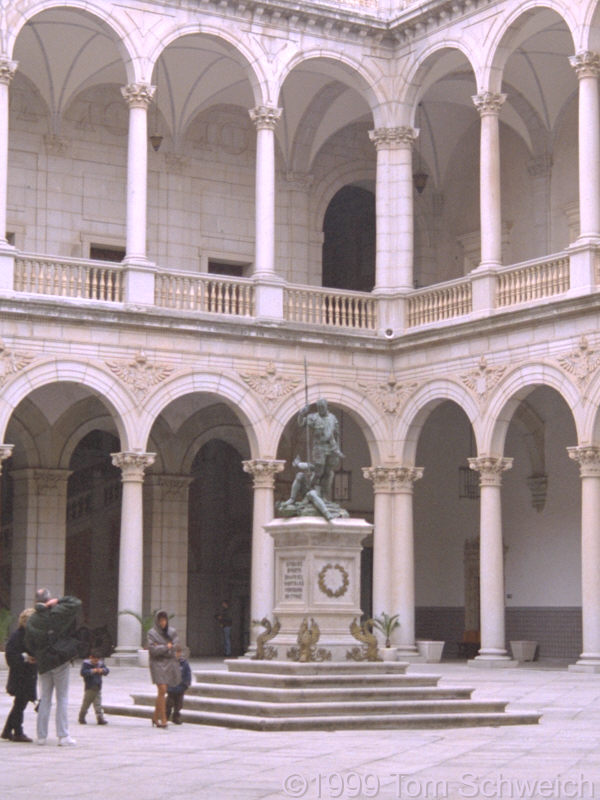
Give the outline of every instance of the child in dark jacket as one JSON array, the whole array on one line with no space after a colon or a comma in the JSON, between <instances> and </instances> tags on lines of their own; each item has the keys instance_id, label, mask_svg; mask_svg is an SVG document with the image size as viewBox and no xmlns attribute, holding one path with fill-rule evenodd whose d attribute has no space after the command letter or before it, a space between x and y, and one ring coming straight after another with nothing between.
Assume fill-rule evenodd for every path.
<instances>
[{"instance_id":1,"label":"child in dark jacket","mask_svg":"<svg viewBox=\"0 0 600 800\"><path fill-rule=\"evenodd\" d=\"M93 704L98 725L103 725L107 724L103 714L101 689L102 691L102 679L104 675L108 675L109 670L103 662L100 651L92 651L89 657L83 661L80 673L84 680L84 694L79 716L79 724L86 724L86 715L90 705Z\"/></svg>"},{"instance_id":2,"label":"child in dark jacket","mask_svg":"<svg viewBox=\"0 0 600 800\"><path fill-rule=\"evenodd\" d=\"M185 691L188 689L192 682L191 669L186 657L187 652L184 653L183 648L177 645L176 652L176 657L179 661L181 672L181 682L176 686L169 686L167 692L166 710L167 714L167 719L171 719L174 724L182 724L180 713L182 709Z\"/></svg>"}]
</instances>

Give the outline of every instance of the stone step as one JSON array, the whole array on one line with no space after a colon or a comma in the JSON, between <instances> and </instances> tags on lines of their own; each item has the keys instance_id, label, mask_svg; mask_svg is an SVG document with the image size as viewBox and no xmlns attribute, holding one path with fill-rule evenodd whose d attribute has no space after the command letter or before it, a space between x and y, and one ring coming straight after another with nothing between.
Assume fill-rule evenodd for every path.
<instances>
[{"instance_id":1,"label":"stone step","mask_svg":"<svg viewBox=\"0 0 600 800\"><path fill-rule=\"evenodd\" d=\"M317 688L278 688L219 683L195 683L186 692L186 698L194 696L248 699L272 702L302 702L341 701L352 702L357 699L366 700L406 700L445 699L469 699L473 691L473 688L457 687L423 686L378 686L362 685L358 687L340 688L335 687Z\"/></svg>"},{"instance_id":2,"label":"stone step","mask_svg":"<svg viewBox=\"0 0 600 800\"><path fill-rule=\"evenodd\" d=\"M307 662L256 660L249 658L238 658L236 659L225 659L225 664L229 673L235 672L301 675L324 675L333 674L338 675L349 674L353 675L374 674L390 675L395 674L405 674L410 662L392 661L371 662L367 661L337 661Z\"/></svg>"},{"instance_id":3,"label":"stone step","mask_svg":"<svg viewBox=\"0 0 600 800\"><path fill-rule=\"evenodd\" d=\"M265 717L250 715L185 711L181 714L183 722L188 723L261 731L366 729L405 729L462 727L537 724L541 716L536 712L464 713L401 714L349 714L345 716L285 717ZM154 710L151 706L128 706L106 705L104 709L106 714L115 714L150 719Z\"/></svg>"},{"instance_id":4,"label":"stone step","mask_svg":"<svg viewBox=\"0 0 600 800\"><path fill-rule=\"evenodd\" d=\"M197 682L217 684L293 688L342 687L385 686L436 686L440 678L438 675L394 674L363 673L359 674L337 674L332 672L316 674L294 674L262 673L231 671L194 671L194 677Z\"/></svg>"},{"instance_id":5,"label":"stone step","mask_svg":"<svg viewBox=\"0 0 600 800\"><path fill-rule=\"evenodd\" d=\"M502 713L508 703L500 701L476 701L465 699L438 699L394 701L369 701L356 698L351 704L347 702L271 702L233 698L186 696L185 705L187 711L215 713L249 716L286 717L290 718L302 716L333 716L375 715L404 714L419 715L457 713ZM134 705L141 706L147 705L154 707L155 694L133 694Z\"/></svg>"}]
</instances>

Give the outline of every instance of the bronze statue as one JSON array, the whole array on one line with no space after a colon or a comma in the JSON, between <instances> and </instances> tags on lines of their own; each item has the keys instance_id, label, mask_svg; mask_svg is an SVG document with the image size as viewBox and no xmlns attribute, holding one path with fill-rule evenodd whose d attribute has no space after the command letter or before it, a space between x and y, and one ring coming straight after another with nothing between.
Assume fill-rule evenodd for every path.
<instances>
[{"instance_id":1,"label":"bronze statue","mask_svg":"<svg viewBox=\"0 0 600 800\"><path fill-rule=\"evenodd\" d=\"M313 434L311 461L314 466L314 473L313 486L320 486L320 496L326 501L332 501L333 475L340 465L340 461L344 456L340 449L339 434L339 424L335 415L328 410L327 401L323 397L316 402L317 411L311 413L309 403L298 413L298 425L312 430Z\"/></svg>"},{"instance_id":2,"label":"bronze statue","mask_svg":"<svg viewBox=\"0 0 600 800\"><path fill-rule=\"evenodd\" d=\"M262 625L266 630L257 636L256 647L256 655L252 657L255 660L270 660L274 658L276 654L276 649L271 646L267 646L267 642L276 636L279 631L281 626L278 618L274 617L274 624L272 625L268 618L264 617L261 621L253 620L253 625Z\"/></svg>"},{"instance_id":3,"label":"bronze statue","mask_svg":"<svg viewBox=\"0 0 600 800\"><path fill-rule=\"evenodd\" d=\"M363 643L364 647L358 648L354 648L347 652L347 658L352 660L363 661L381 661L378 652L378 642L377 638L373 632L373 619L367 619L361 626L358 622L356 617L350 625L350 631L354 638Z\"/></svg>"}]
</instances>

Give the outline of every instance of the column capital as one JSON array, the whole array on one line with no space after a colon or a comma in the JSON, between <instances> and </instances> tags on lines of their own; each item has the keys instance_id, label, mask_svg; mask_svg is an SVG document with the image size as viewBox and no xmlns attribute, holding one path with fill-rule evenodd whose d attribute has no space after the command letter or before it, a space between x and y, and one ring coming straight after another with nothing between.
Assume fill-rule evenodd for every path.
<instances>
[{"instance_id":1,"label":"column capital","mask_svg":"<svg viewBox=\"0 0 600 800\"><path fill-rule=\"evenodd\" d=\"M424 467L400 466L375 466L371 467L363 467L362 470L364 478L373 482L374 493L403 493L412 492L414 484L417 480L421 479L424 471Z\"/></svg>"},{"instance_id":2,"label":"column capital","mask_svg":"<svg viewBox=\"0 0 600 800\"><path fill-rule=\"evenodd\" d=\"M570 458L578 463L580 467L580 473L581 477L600 477L600 446L588 445L580 446L567 447L567 451Z\"/></svg>"},{"instance_id":3,"label":"column capital","mask_svg":"<svg viewBox=\"0 0 600 800\"><path fill-rule=\"evenodd\" d=\"M418 135L419 131L409 126L398 126L400 127L379 128L369 131L369 137L377 150L396 149L411 149Z\"/></svg>"},{"instance_id":4,"label":"column capital","mask_svg":"<svg viewBox=\"0 0 600 800\"><path fill-rule=\"evenodd\" d=\"M498 457L492 456L482 456L480 457L468 458L470 468L480 473L480 486L501 486L502 472L506 471L512 468L513 458Z\"/></svg>"},{"instance_id":5,"label":"column capital","mask_svg":"<svg viewBox=\"0 0 600 800\"><path fill-rule=\"evenodd\" d=\"M283 460L259 459L242 461L243 470L253 476L253 484L255 489L274 489L275 475L283 471L286 462Z\"/></svg>"},{"instance_id":6,"label":"column capital","mask_svg":"<svg viewBox=\"0 0 600 800\"><path fill-rule=\"evenodd\" d=\"M569 58L569 63L574 69L578 79L589 77L597 78L600 73L600 54L590 51L580 51Z\"/></svg>"},{"instance_id":7,"label":"column capital","mask_svg":"<svg viewBox=\"0 0 600 800\"><path fill-rule=\"evenodd\" d=\"M111 453L112 462L114 466L119 467L122 471L122 481L143 481L144 471L154 463L156 455L155 453L127 452Z\"/></svg>"},{"instance_id":8,"label":"column capital","mask_svg":"<svg viewBox=\"0 0 600 800\"><path fill-rule=\"evenodd\" d=\"M506 94L494 93L486 91L471 97L472 99L480 115L480 116L489 115L493 115L498 116L502 106L506 99Z\"/></svg>"},{"instance_id":9,"label":"column capital","mask_svg":"<svg viewBox=\"0 0 600 800\"><path fill-rule=\"evenodd\" d=\"M10 85L16 73L18 66L18 62L4 58L0 58L0 84Z\"/></svg>"},{"instance_id":10,"label":"column capital","mask_svg":"<svg viewBox=\"0 0 600 800\"><path fill-rule=\"evenodd\" d=\"M147 109L152 101L157 87L144 83L132 83L121 88L121 93L128 104L130 108L140 108Z\"/></svg>"},{"instance_id":11,"label":"column capital","mask_svg":"<svg viewBox=\"0 0 600 800\"><path fill-rule=\"evenodd\" d=\"M32 476L35 482L36 490L39 495L55 495L61 486L66 486L72 471L68 469L52 468L34 468Z\"/></svg>"},{"instance_id":12,"label":"column capital","mask_svg":"<svg viewBox=\"0 0 600 800\"><path fill-rule=\"evenodd\" d=\"M6 460L12 456L12 452L15 446L11 444L0 444L0 475L2 471L2 462Z\"/></svg>"},{"instance_id":13,"label":"column capital","mask_svg":"<svg viewBox=\"0 0 600 800\"><path fill-rule=\"evenodd\" d=\"M282 113L282 109L280 108L261 105L249 110L249 114L252 121L258 130L270 130L274 131Z\"/></svg>"}]
</instances>

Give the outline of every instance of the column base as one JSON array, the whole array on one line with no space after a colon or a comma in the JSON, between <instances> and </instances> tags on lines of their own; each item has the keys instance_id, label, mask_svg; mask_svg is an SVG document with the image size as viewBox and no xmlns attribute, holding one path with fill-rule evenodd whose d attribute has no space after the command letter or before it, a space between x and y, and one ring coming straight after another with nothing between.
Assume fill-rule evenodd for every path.
<instances>
[{"instance_id":1,"label":"column base","mask_svg":"<svg viewBox=\"0 0 600 800\"><path fill-rule=\"evenodd\" d=\"M518 666L519 662L511 658L506 651L489 649L491 650L482 651L473 659L467 660L467 666L475 668L513 668Z\"/></svg>"},{"instance_id":2,"label":"column base","mask_svg":"<svg viewBox=\"0 0 600 800\"><path fill-rule=\"evenodd\" d=\"M139 666L139 648L125 647L117 647L117 648L108 661L112 664L119 666Z\"/></svg>"},{"instance_id":3,"label":"column base","mask_svg":"<svg viewBox=\"0 0 600 800\"><path fill-rule=\"evenodd\" d=\"M591 654L582 653L577 662L568 666L568 670L572 672L600 673L600 654L590 653Z\"/></svg>"}]
</instances>

